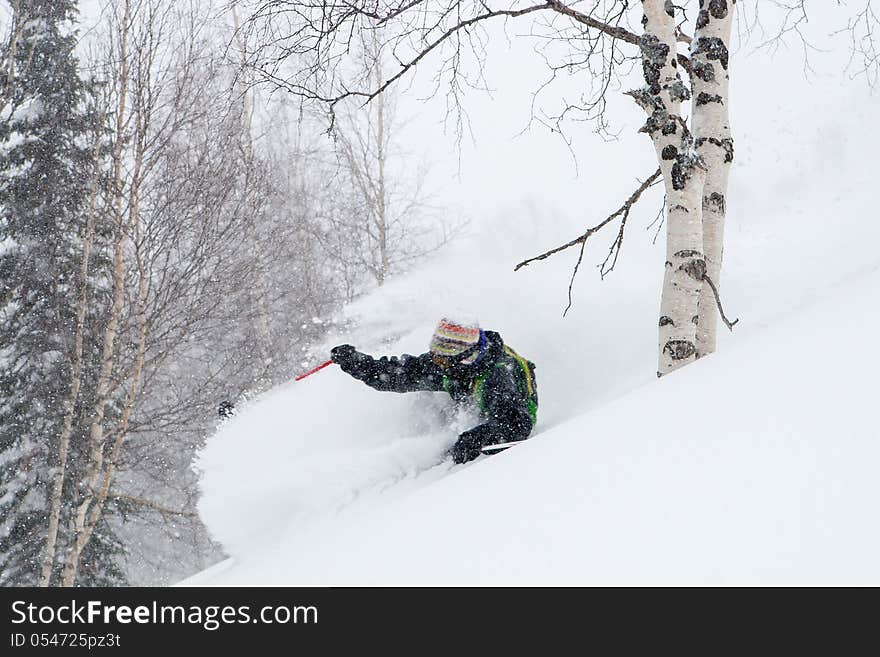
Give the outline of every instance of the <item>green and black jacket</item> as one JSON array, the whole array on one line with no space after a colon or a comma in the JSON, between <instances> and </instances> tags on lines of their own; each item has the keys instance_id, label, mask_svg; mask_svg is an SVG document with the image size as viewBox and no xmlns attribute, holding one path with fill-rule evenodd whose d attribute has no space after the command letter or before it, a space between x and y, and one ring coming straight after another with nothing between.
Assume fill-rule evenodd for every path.
<instances>
[{"instance_id":1,"label":"green and black jacket","mask_svg":"<svg viewBox=\"0 0 880 657\"><path fill-rule=\"evenodd\" d=\"M457 403L474 403L485 422L467 432L475 442L485 445L524 439L528 437L536 421L538 398L533 363L523 358L504 344L500 335L492 331L482 331L483 344L478 359L471 365L461 365L449 370L443 370L434 363L430 352L418 356L384 357L375 359L368 355L358 352L341 368L353 377L380 391L402 392L423 391L446 391Z\"/></svg>"}]
</instances>

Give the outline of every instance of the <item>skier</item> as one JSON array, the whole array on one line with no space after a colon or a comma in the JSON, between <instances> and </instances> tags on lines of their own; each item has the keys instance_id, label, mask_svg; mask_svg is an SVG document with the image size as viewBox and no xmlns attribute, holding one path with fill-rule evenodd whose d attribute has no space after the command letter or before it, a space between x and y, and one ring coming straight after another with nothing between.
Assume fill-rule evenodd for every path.
<instances>
[{"instance_id":1,"label":"skier","mask_svg":"<svg viewBox=\"0 0 880 657\"><path fill-rule=\"evenodd\" d=\"M418 356L384 357L377 359L358 351L350 344L335 346L331 351L331 358L344 372L378 390L397 392L426 391L445 391L458 403L474 403L484 422L461 434L450 451L455 463L463 463L478 457L483 446L527 439L535 424L538 402L533 363L523 358L505 344L497 332L482 330L477 325L442 319L433 333L428 352Z\"/></svg>"}]
</instances>

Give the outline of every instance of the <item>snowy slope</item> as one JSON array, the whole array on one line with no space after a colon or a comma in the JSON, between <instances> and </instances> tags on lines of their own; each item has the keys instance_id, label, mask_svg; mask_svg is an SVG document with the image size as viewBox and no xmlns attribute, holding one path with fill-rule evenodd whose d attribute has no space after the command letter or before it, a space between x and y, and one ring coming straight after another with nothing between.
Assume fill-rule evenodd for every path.
<instances>
[{"instance_id":1,"label":"snowy slope","mask_svg":"<svg viewBox=\"0 0 880 657\"><path fill-rule=\"evenodd\" d=\"M841 315L873 326L880 313L863 302L880 293L880 265L856 283L716 356L537 435L533 442L465 467L403 479L406 485L364 492L362 499L317 520L301 532L285 527L290 508L265 497L250 510L273 504L274 515L263 525L280 531L262 543L251 536L233 567L209 580L189 583L282 585L551 584L880 584L880 533L876 521L876 502L880 497L880 480L875 473L880 454L872 383L880 353L876 340L828 339L827 317ZM688 405L702 434L663 420L669 412L684 413ZM281 482L275 500L295 490L295 483ZM682 401L676 391L682 385L694 391L693 400ZM827 349L829 357L813 361L803 356ZM350 473L336 472L325 475L350 479Z\"/></svg>"},{"instance_id":2,"label":"snowy slope","mask_svg":"<svg viewBox=\"0 0 880 657\"><path fill-rule=\"evenodd\" d=\"M874 337L880 294L880 222L875 221L873 157L880 149L880 136L871 127L880 105L859 80L845 81L835 61L806 84L797 54L773 60L774 71L793 74L768 79L762 58L737 59L732 112L738 155L732 175L723 291L727 314L742 318L734 333L721 335L719 353L659 381L654 377L656 328L663 246L647 229L662 195L655 192L631 219L623 259L611 276L600 283L591 266L605 258L610 233L593 243L575 286L575 306L562 318L574 252L513 272L515 262L567 241L617 208L638 175L652 171L651 145L633 130L580 162L581 178L565 183L555 171L535 172L533 143L511 148L497 115L480 132L482 150L465 156L463 168L491 170L501 149L506 167L529 172L531 184L516 176L491 178L488 191L474 175L463 179L456 197L482 213L469 235L421 267L346 309L344 318L357 327L330 337L326 346L345 341L373 354L425 351L434 322L446 312L476 317L536 363L541 402L537 435L528 444L465 466L436 465L443 451L474 418L454 414L442 395L376 393L332 367L249 402L211 438L199 461L203 494L199 512L231 558L182 584L328 585L333 584L880 584L880 532L874 519L880 484L874 473L880 450L872 397L880 349ZM820 123L804 133L794 98L823 108ZM669 419L687 412L692 421L685 427ZM621 105L622 122L638 119ZM552 179L552 195L540 183Z\"/></svg>"}]
</instances>

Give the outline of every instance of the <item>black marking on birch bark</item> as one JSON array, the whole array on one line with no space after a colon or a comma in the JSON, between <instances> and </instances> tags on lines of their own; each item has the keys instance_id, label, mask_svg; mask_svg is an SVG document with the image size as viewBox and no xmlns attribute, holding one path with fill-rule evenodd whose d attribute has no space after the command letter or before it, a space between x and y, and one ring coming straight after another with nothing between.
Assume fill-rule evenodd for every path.
<instances>
[{"instance_id":1,"label":"black marking on birch bark","mask_svg":"<svg viewBox=\"0 0 880 657\"><path fill-rule=\"evenodd\" d=\"M703 209L716 211L722 214L725 214L725 203L726 203L724 195L718 192L713 192L709 195L703 197Z\"/></svg>"},{"instance_id":2,"label":"black marking on birch bark","mask_svg":"<svg viewBox=\"0 0 880 657\"><path fill-rule=\"evenodd\" d=\"M646 132L653 137L654 133L660 129L660 124L657 119L657 113L655 113L650 115L646 121L644 126L642 126L639 132Z\"/></svg>"},{"instance_id":3,"label":"black marking on birch bark","mask_svg":"<svg viewBox=\"0 0 880 657\"><path fill-rule=\"evenodd\" d=\"M693 324L698 326L699 324L699 317L698 315L694 315L691 320Z\"/></svg>"},{"instance_id":4,"label":"black marking on birch bark","mask_svg":"<svg viewBox=\"0 0 880 657\"><path fill-rule=\"evenodd\" d=\"M665 0L664 9L666 14L673 18L675 17L675 7L672 0Z\"/></svg>"},{"instance_id":5,"label":"black marking on birch bark","mask_svg":"<svg viewBox=\"0 0 880 657\"><path fill-rule=\"evenodd\" d=\"M698 55L705 55L705 59L719 61L725 70L728 68L729 58L729 53L727 47L722 39L718 37L701 37L697 39L692 52L692 60L703 59ZM693 69L697 69L698 65L695 64Z\"/></svg>"},{"instance_id":6,"label":"black marking on birch bark","mask_svg":"<svg viewBox=\"0 0 880 657\"><path fill-rule=\"evenodd\" d=\"M695 354L696 350L695 346L691 341L678 339L670 340L665 344L662 352L665 354L668 353L673 361L683 360L689 358Z\"/></svg>"},{"instance_id":7,"label":"black marking on birch bark","mask_svg":"<svg viewBox=\"0 0 880 657\"><path fill-rule=\"evenodd\" d=\"M653 101L652 104L654 108L650 114L646 122L647 131L652 137L655 132L659 130L665 134L665 126L673 121L665 107L665 103L659 95L652 96Z\"/></svg>"},{"instance_id":8,"label":"black marking on birch bark","mask_svg":"<svg viewBox=\"0 0 880 657\"><path fill-rule=\"evenodd\" d=\"M722 139L719 145L724 149L725 153L724 162L727 163L731 163L734 158L734 140L731 138Z\"/></svg>"},{"instance_id":9,"label":"black marking on birch bark","mask_svg":"<svg viewBox=\"0 0 880 657\"><path fill-rule=\"evenodd\" d=\"M639 131L641 133L647 133L653 137L654 133L671 122L674 126L674 120L669 115L663 100L659 95L652 95L648 89L641 89L628 92L627 94L634 98L638 105L648 113L648 117L645 124Z\"/></svg>"},{"instance_id":10,"label":"black marking on birch bark","mask_svg":"<svg viewBox=\"0 0 880 657\"><path fill-rule=\"evenodd\" d=\"M677 125L675 120L670 117L667 121L663 124L661 132L664 136L668 136L673 135L677 133Z\"/></svg>"},{"instance_id":11,"label":"black marking on birch bark","mask_svg":"<svg viewBox=\"0 0 880 657\"><path fill-rule=\"evenodd\" d=\"M672 100L682 101L690 99L691 97L690 89L684 83L682 80L678 79L673 84L669 86L669 93Z\"/></svg>"},{"instance_id":12,"label":"black marking on birch bark","mask_svg":"<svg viewBox=\"0 0 880 657\"><path fill-rule=\"evenodd\" d=\"M672 262L668 261L666 261L664 266L667 267L672 268Z\"/></svg>"},{"instance_id":13,"label":"black marking on birch bark","mask_svg":"<svg viewBox=\"0 0 880 657\"><path fill-rule=\"evenodd\" d=\"M726 0L709 0L709 11L714 18L718 19L722 19L726 17L728 13L728 6Z\"/></svg>"},{"instance_id":14,"label":"black marking on birch bark","mask_svg":"<svg viewBox=\"0 0 880 657\"><path fill-rule=\"evenodd\" d=\"M669 317L664 315L660 317L659 322L659 326L661 327L669 325L675 326L674 321Z\"/></svg>"},{"instance_id":15,"label":"black marking on birch bark","mask_svg":"<svg viewBox=\"0 0 880 657\"><path fill-rule=\"evenodd\" d=\"M647 16L648 15L643 14L641 21L641 25L642 23L643 27L648 25L649 20Z\"/></svg>"},{"instance_id":16,"label":"black marking on birch bark","mask_svg":"<svg viewBox=\"0 0 880 657\"><path fill-rule=\"evenodd\" d=\"M679 212L689 213L689 209L685 206L680 204L677 204L670 207L670 212L681 211Z\"/></svg>"},{"instance_id":17,"label":"black marking on birch bark","mask_svg":"<svg viewBox=\"0 0 880 657\"><path fill-rule=\"evenodd\" d=\"M660 78L662 69L670 50L669 46L661 42L658 37L652 34L643 34L639 40L639 44L642 55L643 71L644 77L651 93L656 95L661 92Z\"/></svg>"},{"instance_id":18,"label":"black marking on birch bark","mask_svg":"<svg viewBox=\"0 0 880 657\"><path fill-rule=\"evenodd\" d=\"M683 258L702 257L703 254L699 251L692 249L684 249L674 253L674 257Z\"/></svg>"},{"instance_id":19,"label":"black marking on birch bark","mask_svg":"<svg viewBox=\"0 0 880 657\"><path fill-rule=\"evenodd\" d=\"M723 100L721 96L717 94L712 95L705 92L700 92L696 99L696 103L698 106L705 105L711 103L716 103L723 104Z\"/></svg>"},{"instance_id":20,"label":"black marking on birch bark","mask_svg":"<svg viewBox=\"0 0 880 657\"><path fill-rule=\"evenodd\" d=\"M701 137L694 142L697 149L702 148L707 142L721 148L724 152L724 163L729 163L733 161L734 157L734 140L731 138L718 139L713 137Z\"/></svg>"},{"instance_id":21,"label":"black marking on birch bark","mask_svg":"<svg viewBox=\"0 0 880 657\"><path fill-rule=\"evenodd\" d=\"M691 249L684 249L675 253L674 256L681 259L686 260L679 268L691 277L701 282L706 274L707 268L705 258L701 252Z\"/></svg>"},{"instance_id":22,"label":"black marking on birch bark","mask_svg":"<svg viewBox=\"0 0 880 657\"><path fill-rule=\"evenodd\" d=\"M699 165L701 162L690 153L682 152L677 155L676 162L672 165L671 176L673 188L678 191L685 189L693 171L694 167Z\"/></svg>"},{"instance_id":23,"label":"black marking on birch bark","mask_svg":"<svg viewBox=\"0 0 880 657\"><path fill-rule=\"evenodd\" d=\"M652 96L648 90L644 88L628 91L625 95L629 95L634 99L636 103L650 115L659 111L665 107L658 96Z\"/></svg>"},{"instance_id":24,"label":"black marking on birch bark","mask_svg":"<svg viewBox=\"0 0 880 657\"><path fill-rule=\"evenodd\" d=\"M710 83L715 81L715 74L714 67L711 63L691 60L693 61L693 69L694 75L705 82Z\"/></svg>"},{"instance_id":25,"label":"black marking on birch bark","mask_svg":"<svg viewBox=\"0 0 880 657\"><path fill-rule=\"evenodd\" d=\"M676 159L678 154L678 150L675 146L670 144L664 147L661 154L661 158L664 160L672 160Z\"/></svg>"},{"instance_id":26,"label":"black marking on birch bark","mask_svg":"<svg viewBox=\"0 0 880 657\"><path fill-rule=\"evenodd\" d=\"M698 281L702 281L706 273L707 269L705 260L701 258L695 258L688 261L678 268L683 271L692 278Z\"/></svg>"},{"instance_id":27,"label":"black marking on birch bark","mask_svg":"<svg viewBox=\"0 0 880 657\"><path fill-rule=\"evenodd\" d=\"M673 187L676 190L681 190L685 188L689 177L689 173L685 167L682 167L681 163L677 160L673 165L671 172Z\"/></svg>"},{"instance_id":28,"label":"black marking on birch bark","mask_svg":"<svg viewBox=\"0 0 880 657\"><path fill-rule=\"evenodd\" d=\"M705 9L701 9L698 14L696 22L696 28L701 29L708 25L709 21L709 12Z\"/></svg>"}]
</instances>

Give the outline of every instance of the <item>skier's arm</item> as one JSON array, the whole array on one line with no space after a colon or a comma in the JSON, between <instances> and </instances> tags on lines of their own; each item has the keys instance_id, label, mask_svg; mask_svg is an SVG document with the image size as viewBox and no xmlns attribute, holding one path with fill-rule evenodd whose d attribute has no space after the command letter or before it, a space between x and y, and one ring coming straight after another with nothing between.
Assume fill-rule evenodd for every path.
<instances>
[{"instance_id":1,"label":"skier's arm","mask_svg":"<svg viewBox=\"0 0 880 657\"><path fill-rule=\"evenodd\" d=\"M529 415L526 397L518 387L514 371L504 367L498 367L489 374L485 383L484 393L486 402L485 412L488 418L485 422L461 434L452 451L454 460L459 463L471 460L479 455L482 446L496 443L527 439L532 429L532 421Z\"/></svg>"},{"instance_id":2,"label":"skier's arm","mask_svg":"<svg viewBox=\"0 0 880 657\"><path fill-rule=\"evenodd\" d=\"M382 357L378 359L357 351L349 345L341 345L331 350L331 359L338 364L347 373L353 377L380 391L404 392L421 391L443 391L443 375L432 361L429 353L418 356L404 355L400 357Z\"/></svg>"}]
</instances>

